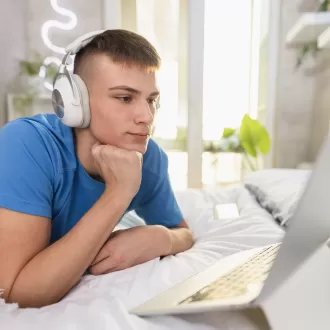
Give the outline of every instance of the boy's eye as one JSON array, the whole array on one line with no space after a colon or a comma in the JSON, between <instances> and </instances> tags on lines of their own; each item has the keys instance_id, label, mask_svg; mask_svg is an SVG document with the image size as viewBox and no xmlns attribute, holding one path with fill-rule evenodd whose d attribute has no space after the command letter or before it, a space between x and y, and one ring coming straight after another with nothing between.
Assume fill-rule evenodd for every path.
<instances>
[{"instance_id":1,"label":"boy's eye","mask_svg":"<svg viewBox=\"0 0 330 330\"><path fill-rule=\"evenodd\" d=\"M157 108L158 108L158 99L150 99L149 98L148 103Z\"/></svg>"},{"instance_id":2,"label":"boy's eye","mask_svg":"<svg viewBox=\"0 0 330 330\"><path fill-rule=\"evenodd\" d=\"M127 103L129 103L132 99L132 97L128 96L123 96L122 97L118 97L116 98L122 102Z\"/></svg>"}]
</instances>

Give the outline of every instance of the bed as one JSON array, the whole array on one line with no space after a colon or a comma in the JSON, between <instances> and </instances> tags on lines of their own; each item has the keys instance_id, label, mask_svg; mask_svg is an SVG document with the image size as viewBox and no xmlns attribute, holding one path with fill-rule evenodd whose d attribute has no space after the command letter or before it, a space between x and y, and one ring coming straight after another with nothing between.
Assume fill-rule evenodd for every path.
<instances>
[{"instance_id":1,"label":"bed","mask_svg":"<svg viewBox=\"0 0 330 330\"><path fill-rule=\"evenodd\" d=\"M142 318L129 314L129 310L170 287L222 259L237 252L281 241L286 228L289 224L290 215L293 211L309 176L309 172L300 170L278 170L273 169L252 173L243 184L223 188L191 189L176 193L179 204L194 234L195 243L193 248L181 254L151 261L120 272L99 276L86 275L82 279L63 300L56 304L39 309L20 309L14 304L6 304L0 300L0 329L26 329L30 330L41 329L98 329L125 330L148 329L152 330L183 329L209 330L218 329L255 329L254 325L240 312L207 313L187 316L167 316ZM214 208L217 203L237 203L240 213L239 218L216 220L214 216ZM132 211L123 218L122 226L143 224L140 219Z\"/></svg>"}]
</instances>

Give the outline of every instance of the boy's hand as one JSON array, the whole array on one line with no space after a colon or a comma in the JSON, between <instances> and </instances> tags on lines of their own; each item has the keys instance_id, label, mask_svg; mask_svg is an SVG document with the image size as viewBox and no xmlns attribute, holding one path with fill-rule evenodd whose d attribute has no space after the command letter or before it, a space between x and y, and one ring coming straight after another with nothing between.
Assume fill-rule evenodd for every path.
<instances>
[{"instance_id":1,"label":"boy's hand","mask_svg":"<svg viewBox=\"0 0 330 330\"><path fill-rule=\"evenodd\" d=\"M89 268L90 273L94 275L104 274L125 269L151 260L167 254L171 249L171 240L168 229L164 227L154 225L156 226L141 226L113 232L98 254L97 255Z\"/></svg>"},{"instance_id":2,"label":"boy's hand","mask_svg":"<svg viewBox=\"0 0 330 330\"><path fill-rule=\"evenodd\" d=\"M92 147L92 155L100 176L102 177L105 182L107 188L116 189L123 192L131 198L138 192L141 183L142 175L142 160L143 162L142 154L138 152L121 149L110 145L101 145L97 143Z\"/></svg>"}]
</instances>

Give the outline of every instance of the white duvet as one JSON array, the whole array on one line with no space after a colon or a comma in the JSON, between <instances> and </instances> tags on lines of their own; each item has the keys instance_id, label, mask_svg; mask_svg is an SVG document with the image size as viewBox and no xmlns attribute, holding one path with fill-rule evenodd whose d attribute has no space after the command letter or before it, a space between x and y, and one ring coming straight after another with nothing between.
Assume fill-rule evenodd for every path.
<instances>
[{"instance_id":1,"label":"white duvet","mask_svg":"<svg viewBox=\"0 0 330 330\"><path fill-rule=\"evenodd\" d=\"M193 190L177 193L178 202L194 234L195 243L192 249L183 253L160 260L156 259L149 262L120 272L99 276L86 275L81 281L60 303L40 309L19 309L15 304L9 305L0 300L0 330L26 329L30 330L43 329L79 330L88 329L134 330L138 329L162 330L173 329L177 330L194 329L198 330L211 329L255 329L244 316L238 312L226 312L210 313L182 316L167 316L142 318L129 314L129 310L148 299L221 259L236 252L277 242L282 239L283 233L268 213L258 205L246 189L241 186L236 187L198 190ZM240 217L234 220L214 220L214 204L236 202L240 211ZM132 216L128 215L128 222Z\"/></svg>"}]
</instances>

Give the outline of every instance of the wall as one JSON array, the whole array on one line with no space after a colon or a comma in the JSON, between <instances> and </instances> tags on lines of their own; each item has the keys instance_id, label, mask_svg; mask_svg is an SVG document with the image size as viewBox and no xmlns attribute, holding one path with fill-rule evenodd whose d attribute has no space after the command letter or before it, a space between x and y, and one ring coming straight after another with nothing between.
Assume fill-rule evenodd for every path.
<instances>
[{"instance_id":1,"label":"wall","mask_svg":"<svg viewBox=\"0 0 330 330\"><path fill-rule=\"evenodd\" d=\"M274 156L274 163L275 167L294 167L310 158L309 144L311 137L311 123L313 115L314 97L316 86L316 79L314 75L307 75L305 70L299 70L295 71L295 64L297 55L296 50L288 48L285 44L285 38L288 31L300 16L300 10L301 0L282 0L281 12L279 26L280 31L279 40L278 77L276 91L275 118L275 132L274 141L275 145Z\"/></svg>"},{"instance_id":2,"label":"wall","mask_svg":"<svg viewBox=\"0 0 330 330\"><path fill-rule=\"evenodd\" d=\"M5 99L6 91L10 82L14 80L19 71L18 61L26 56L27 44L27 35L26 31L27 21L27 14L28 6L26 0L1 0L0 21L0 43L1 47L0 58L1 65L0 84L0 128L6 120L6 103Z\"/></svg>"},{"instance_id":3,"label":"wall","mask_svg":"<svg viewBox=\"0 0 330 330\"><path fill-rule=\"evenodd\" d=\"M66 31L56 28L51 29L49 35L52 42L58 46L64 47L79 36L91 31L101 29L103 25L103 16L102 12L103 6L103 0L84 1L78 0L62 0L57 2L64 8L74 12L77 16L77 25L73 30ZM37 51L45 56L50 54L50 52L43 42L41 36L41 27L44 22L48 20L57 20L60 22L64 23L69 20L65 17L55 12L52 8L49 0L28 0L29 5L28 12L28 24L27 28L28 32L28 47L29 51Z\"/></svg>"},{"instance_id":4,"label":"wall","mask_svg":"<svg viewBox=\"0 0 330 330\"><path fill-rule=\"evenodd\" d=\"M308 160L313 162L316 158L324 140L327 135L329 131L330 115L330 55L328 50L320 52L317 56L317 68L313 108L313 116L311 124L311 136L308 151Z\"/></svg>"},{"instance_id":5,"label":"wall","mask_svg":"<svg viewBox=\"0 0 330 330\"><path fill-rule=\"evenodd\" d=\"M57 20L64 23L67 22L67 18L55 12L52 8L49 0L1 0L0 21L0 39L1 49L5 50L0 52L0 57L2 69L0 77L0 127L4 124L7 118L6 113L5 95L9 85L17 75L19 71L19 60L29 58L34 51L38 52L43 56L51 55L53 53L44 44L41 35L41 27L44 22L48 20ZM62 0L58 1L59 5L76 13L78 19L76 27L70 31L66 31L56 28L51 29L49 35L52 42L58 46L64 47L79 36L93 30L98 30L104 27L103 0L84 1L76 0Z\"/></svg>"}]
</instances>

